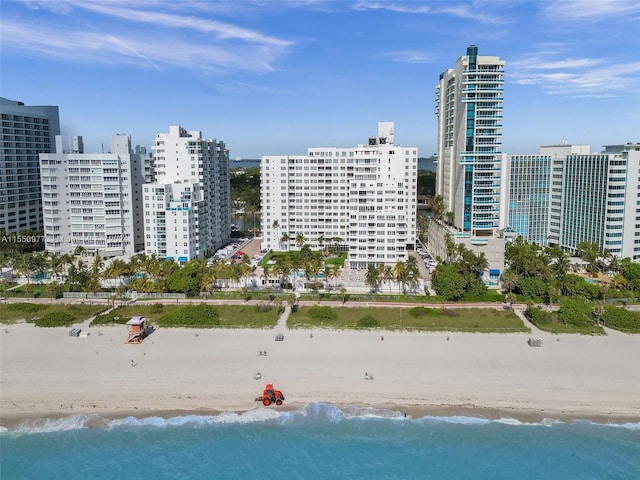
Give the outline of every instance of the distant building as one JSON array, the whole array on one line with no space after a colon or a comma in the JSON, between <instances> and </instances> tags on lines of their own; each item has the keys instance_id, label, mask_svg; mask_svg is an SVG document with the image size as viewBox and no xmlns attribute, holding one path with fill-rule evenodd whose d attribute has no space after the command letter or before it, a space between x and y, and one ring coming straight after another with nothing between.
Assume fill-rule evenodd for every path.
<instances>
[{"instance_id":1,"label":"distant building","mask_svg":"<svg viewBox=\"0 0 640 480\"><path fill-rule=\"evenodd\" d=\"M229 168L229 151L222 141L204 139L200 131L187 131L179 126L170 126L168 133L157 133L154 147L155 155L155 182L144 184L144 223L145 251L148 255L155 254L159 257L184 262L197 258L204 258L228 241L231 230L231 210Z\"/></svg>"},{"instance_id":2,"label":"distant building","mask_svg":"<svg viewBox=\"0 0 640 480\"><path fill-rule=\"evenodd\" d=\"M78 245L83 247L88 255L99 255L106 258L140 251L143 247L142 226L143 218L141 192L144 176L142 155L132 153L130 136L126 135L113 135L111 139L110 153L84 153L82 137L77 136L69 138L56 135L56 153L40 154L40 169L43 193L45 248L48 252L60 254L72 253Z\"/></svg>"},{"instance_id":3,"label":"distant building","mask_svg":"<svg viewBox=\"0 0 640 480\"><path fill-rule=\"evenodd\" d=\"M377 135L370 137L367 144L351 148L309 148L305 156L263 156L261 164L261 180L263 248L279 251L300 249L303 243L315 249L331 247L348 252L349 269L365 269L370 266L407 260L407 249L414 248L416 239L417 179L417 164L418 152L416 147L405 147L394 143L394 124L390 122L379 122Z\"/></svg>"},{"instance_id":4,"label":"distant building","mask_svg":"<svg viewBox=\"0 0 640 480\"><path fill-rule=\"evenodd\" d=\"M59 110L57 106L27 106L21 102L0 98L0 109L2 120L2 141L0 145L0 232L13 233L23 230L41 230L43 226L42 201L38 154L43 153L52 153L55 149L55 136L60 134Z\"/></svg>"},{"instance_id":5,"label":"distant building","mask_svg":"<svg viewBox=\"0 0 640 480\"><path fill-rule=\"evenodd\" d=\"M578 153L566 147L553 155L550 207L549 245L556 245L572 253L577 253L579 244L583 242L596 243L600 249L620 258L630 258L636 261L640 258L640 144L630 144L606 146L603 153L589 153L583 149ZM541 151L556 149L559 147L542 147Z\"/></svg>"}]
</instances>

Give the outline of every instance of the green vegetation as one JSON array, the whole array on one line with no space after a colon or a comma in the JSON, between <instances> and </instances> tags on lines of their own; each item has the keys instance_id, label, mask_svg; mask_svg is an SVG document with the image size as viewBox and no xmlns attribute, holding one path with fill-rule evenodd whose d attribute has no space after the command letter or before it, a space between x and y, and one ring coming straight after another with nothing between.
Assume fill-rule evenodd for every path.
<instances>
[{"instance_id":1,"label":"green vegetation","mask_svg":"<svg viewBox=\"0 0 640 480\"><path fill-rule=\"evenodd\" d=\"M598 335L604 335L605 333L602 327L596 324L591 308L587 302L576 299L566 299L570 302L565 302L559 311L546 311L539 307L533 306L528 307L524 314L530 321L540 329L552 333L570 333Z\"/></svg>"},{"instance_id":2,"label":"green vegetation","mask_svg":"<svg viewBox=\"0 0 640 480\"><path fill-rule=\"evenodd\" d=\"M628 333L640 333L640 312L636 311L630 311L620 307L606 306L601 318L602 323L609 327Z\"/></svg>"},{"instance_id":3,"label":"green vegetation","mask_svg":"<svg viewBox=\"0 0 640 480\"><path fill-rule=\"evenodd\" d=\"M315 306L315 305L308 308L307 315L314 320L321 323L329 322L337 320L338 316L337 312L333 308L326 306Z\"/></svg>"},{"instance_id":4,"label":"green vegetation","mask_svg":"<svg viewBox=\"0 0 640 480\"><path fill-rule=\"evenodd\" d=\"M35 319L35 325L39 327L55 327L70 326L76 322L76 317L69 313L62 311L56 311L47 314L39 318Z\"/></svg>"},{"instance_id":5,"label":"green vegetation","mask_svg":"<svg viewBox=\"0 0 640 480\"><path fill-rule=\"evenodd\" d=\"M374 316L370 315L365 315L357 321L357 328L378 328L380 327L380 323Z\"/></svg>"},{"instance_id":6,"label":"green vegetation","mask_svg":"<svg viewBox=\"0 0 640 480\"><path fill-rule=\"evenodd\" d=\"M234 209L237 210L241 209L248 213L258 212L261 210L260 189L260 172L259 168L247 168L245 169L232 169L230 177L231 203Z\"/></svg>"},{"instance_id":7,"label":"green vegetation","mask_svg":"<svg viewBox=\"0 0 640 480\"><path fill-rule=\"evenodd\" d=\"M275 326L282 310L281 301L276 301L272 303L262 303L258 305L211 305L202 303L193 305L153 304L155 305L138 304L120 307L108 314L97 316L92 325L124 324L134 316L142 316L146 318L148 323L154 323L160 326L169 327L210 328L218 327L225 328L269 328Z\"/></svg>"},{"instance_id":8,"label":"green vegetation","mask_svg":"<svg viewBox=\"0 0 640 480\"><path fill-rule=\"evenodd\" d=\"M172 327L208 328L220 326L219 313L213 305L203 304L192 306L182 306L172 311L161 316L157 322L159 326Z\"/></svg>"},{"instance_id":9,"label":"green vegetation","mask_svg":"<svg viewBox=\"0 0 640 480\"><path fill-rule=\"evenodd\" d=\"M14 323L21 320L34 323L38 326L58 326L67 324L63 317L59 316L49 317L55 313L62 312L71 317L70 324L75 323L79 323L105 310L108 306L102 305L72 304L61 304L57 305L51 304L11 303L0 305L0 318L2 323L9 324ZM54 324L61 321L60 325Z\"/></svg>"},{"instance_id":10,"label":"green vegetation","mask_svg":"<svg viewBox=\"0 0 640 480\"><path fill-rule=\"evenodd\" d=\"M512 311L505 311L488 308L484 309L469 308L451 309L416 307L412 309L400 308L393 308L319 307L333 310L335 315L322 314L326 320L318 320L318 307L300 306L297 312L292 312L287 323L292 328L327 327L344 329L365 328L383 328L389 330L446 331L487 332L524 332L529 331Z\"/></svg>"},{"instance_id":11,"label":"green vegetation","mask_svg":"<svg viewBox=\"0 0 640 480\"><path fill-rule=\"evenodd\" d=\"M621 260L604 252L600 252L596 244L584 242L579 245L579 254L586 263L585 268L590 278L600 278L594 284L582 276L573 273L569 255L557 247L544 247L526 242L519 237L515 242L508 244L504 255L510 267L504 273L502 279L503 288L518 295L521 300L528 300L534 303L557 303L561 297L583 297L590 301L618 298L632 298L640 296L640 265L628 259Z\"/></svg>"}]
</instances>

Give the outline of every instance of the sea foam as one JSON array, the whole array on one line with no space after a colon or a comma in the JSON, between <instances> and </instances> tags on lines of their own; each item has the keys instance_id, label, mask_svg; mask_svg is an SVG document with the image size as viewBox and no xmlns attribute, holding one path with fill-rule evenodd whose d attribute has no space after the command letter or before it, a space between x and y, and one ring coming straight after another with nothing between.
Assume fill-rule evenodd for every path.
<instances>
[{"instance_id":1,"label":"sea foam","mask_svg":"<svg viewBox=\"0 0 640 480\"><path fill-rule=\"evenodd\" d=\"M493 420L474 416L425 416L417 418L406 417L404 413L389 409L379 409L371 407L349 406L341 408L333 404L320 402L308 404L297 410L291 411L282 411L269 408L259 407L242 413L224 412L217 415L185 415L166 418L157 416L141 417L128 416L120 419L107 419L96 414L86 415L73 415L68 417L32 419L22 421L12 428L0 427L0 434L26 434L58 432L90 428L109 430L156 429L184 427L189 428L204 428L217 426L265 423L279 425L319 423L339 423L357 420L368 420L375 419L405 421L425 425L441 423L480 426L494 424L502 424L515 427L524 426L538 426L551 427L566 423L561 420L546 418L539 422L525 422L512 418L501 418ZM599 426L612 427L630 430L640 430L640 422L614 423L601 424L585 420L573 422Z\"/></svg>"}]
</instances>

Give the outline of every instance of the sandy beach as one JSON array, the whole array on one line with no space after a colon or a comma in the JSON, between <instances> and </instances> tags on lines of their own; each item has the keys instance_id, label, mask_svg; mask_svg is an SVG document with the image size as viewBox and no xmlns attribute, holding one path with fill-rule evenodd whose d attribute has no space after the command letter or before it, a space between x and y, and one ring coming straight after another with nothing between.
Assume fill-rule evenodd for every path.
<instances>
[{"instance_id":1,"label":"sandy beach","mask_svg":"<svg viewBox=\"0 0 640 480\"><path fill-rule=\"evenodd\" d=\"M254 400L269 381L286 394L285 409L296 409L310 402L330 402L341 406L358 405L408 412L411 416L434 415L473 415L491 418L509 417L538 421L543 418L590 419L597 421L640 421L640 337L610 331L603 337L540 334L544 346L531 348L527 343L530 334L491 334L368 332L316 330L228 330L158 329L139 345L125 345L126 326L84 328L89 337L70 337L66 328L36 328L30 324L4 325L0 334L0 425L8 427L21 419L95 413L107 417L213 413L221 411L243 411L262 407ZM284 332L284 341L274 341L277 332ZM365 372L374 377L366 381Z\"/></svg>"}]
</instances>

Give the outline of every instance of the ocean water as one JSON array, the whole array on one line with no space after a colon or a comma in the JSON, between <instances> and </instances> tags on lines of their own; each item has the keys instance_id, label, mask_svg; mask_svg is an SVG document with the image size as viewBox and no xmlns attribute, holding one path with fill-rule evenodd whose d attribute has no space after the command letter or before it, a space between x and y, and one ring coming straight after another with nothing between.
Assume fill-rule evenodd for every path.
<instances>
[{"instance_id":1,"label":"ocean water","mask_svg":"<svg viewBox=\"0 0 640 480\"><path fill-rule=\"evenodd\" d=\"M570 423L548 420L538 424L527 424L511 419L493 421L470 417L440 417L406 418L398 412L351 407L343 410L329 404L314 403L292 413L260 408L242 414L226 413L215 416L186 416L170 418L127 418L109 421L98 416L76 416L55 420L29 421L0 434L0 476L1 480L22 479L266 479L518 479L640 479L640 424L602 425L584 421Z\"/></svg>"}]
</instances>

